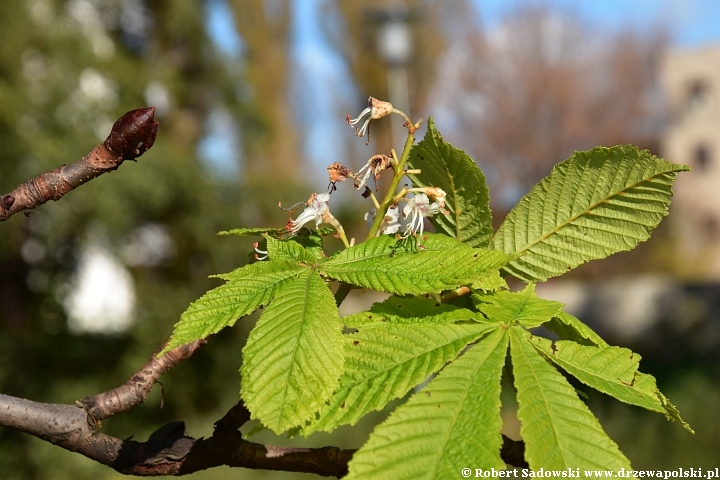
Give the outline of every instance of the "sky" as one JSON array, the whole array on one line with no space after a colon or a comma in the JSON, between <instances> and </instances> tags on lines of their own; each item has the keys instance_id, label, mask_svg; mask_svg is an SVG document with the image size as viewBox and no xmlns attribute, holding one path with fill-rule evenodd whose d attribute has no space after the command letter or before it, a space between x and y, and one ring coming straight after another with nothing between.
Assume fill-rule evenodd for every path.
<instances>
[{"instance_id":1,"label":"sky","mask_svg":"<svg viewBox=\"0 0 720 480\"><path fill-rule=\"evenodd\" d=\"M518 7L544 5L563 11L568 11L594 27L637 31L643 34L663 29L669 34L671 46L675 48L694 49L710 44L720 44L720 0L472 0L478 23L488 31L499 25L507 14ZM299 85L305 90L300 97L311 103L325 104L323 94L351 98L347 87L352 84L339 57L325 41L320 24L320 5L325 0L295 0L293 4L295 19L295 30L293 40L293 58L299 68ZM307 158L326 158L327 152L341 145L337 138L343 138L344 118L335 118L333 109L328 109L325 115L315 118L306 133L305 154ZM242 42L235 30L230 10L224 0L214 0L209 3L207 28L217 47L229 57L242 58ZM232 166L227 164L237 140L228 138L228 128L219 124L202 145L200 153L221 171L232 170ZM364 105L358 105L358 112L346 112L355 116Z\"/></svg>"}]
</instances>

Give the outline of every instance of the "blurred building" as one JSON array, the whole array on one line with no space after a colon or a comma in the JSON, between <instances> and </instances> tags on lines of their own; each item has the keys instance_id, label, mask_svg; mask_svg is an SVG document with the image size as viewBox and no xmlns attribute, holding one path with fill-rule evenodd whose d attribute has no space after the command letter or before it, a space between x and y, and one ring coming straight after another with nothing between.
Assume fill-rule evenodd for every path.
<instances>
[{"instance_id":1,"label":"blurred building","mask_svg":"<svg viewBox=\"0 0 720 480\"><path fill-rule=\"evenodd\" d=\"M720 44L693 51L675 51L668 54L663 71L663 75L671 110L671 121L662 141L662 155L670 161L690 165L692 172L679 175L674 187L675 194L671 218L674 223L677 244L676 257L678 272L681 276L698 280L720 280Z\"/></svg>"}]
</instances>

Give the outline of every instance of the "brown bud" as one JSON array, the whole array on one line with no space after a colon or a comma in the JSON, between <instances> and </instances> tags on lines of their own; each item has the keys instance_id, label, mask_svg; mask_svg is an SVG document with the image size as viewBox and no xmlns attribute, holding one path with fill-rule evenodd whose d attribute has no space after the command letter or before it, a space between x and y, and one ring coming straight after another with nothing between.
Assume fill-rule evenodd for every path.
<instances>
[{"instance_id":1,"label":"brown bud","mask_svg":"<svg viewBox=\"0 0 720 480\"><path fill-rule=\"evenodd\" d=\"M5 209L9 209L13 205L15 201L15 197L11 195L6 195L1 198L1 201L2 205Z\"/></svg>"},{"instance_id":2,"label":"brown bud","mask_svg":"<svg viewBox=\"0 0 720 480\"><path fill-rule=\"evenodd\" d=\"M140 156L152 147L157 134L158 122L154 121L154 117L155 107L151 107L129 111L117 120L113 126L110 134L105 142L106 147L114 154L123 159L134 159Z\"/></svg>"}]
</instances>

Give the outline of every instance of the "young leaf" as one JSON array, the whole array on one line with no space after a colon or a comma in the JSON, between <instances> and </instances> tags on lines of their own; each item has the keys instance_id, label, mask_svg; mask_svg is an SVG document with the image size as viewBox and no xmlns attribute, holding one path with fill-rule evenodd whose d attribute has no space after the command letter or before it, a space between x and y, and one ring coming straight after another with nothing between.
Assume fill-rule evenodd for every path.
<instances>
[{"instance_id":1,"label":"young leaf","mask_svg":"<svg viewBox=\"0 0 720 480\"><path fill-rule=\"evenodd\" d=\"M622 468L630 469L630 463L617 446L604 432L597 419L588 408L578 397L574 389L560 372L539 354L529 339L530 334L521 327L510 327L510 335L512 364L519 408L517 414L521 424L520 434L525 442L525 456L532 470L543 468L549 470L562 470L568 468L586 468L618 471Z\"/></svg>"},{"instance_id":2,"label":"young leaf","mask_svg":"<svg viewBox=\"0 0 720 480\"><path fill-rule=\"evenodd\" d=\"M380 303L373 304L370 310L354 314L343 318L344 325L351 327L357 327L380 326L392 323L452 323L459 321L475 319L478 314L465 308L460 308L449 304L437 303L433 298L417 297L405 298L393 296Z\"/></svg>"},{"instance_id":3,"label":"young leaf","mask_svg":"<svg viewBox=\"0 0 720 480\"><path fill-rule=\"evenodd\" d=\"M173 348L216 333L226 326L232 326L238 318L249 314L270 301L276 290L282 283L299 275L305 268L285 262L259 262L248 265L227 274L216 276L228 280L226 284L211 290L190 305L177 322L170 340L163 353Z\"/></svg>"},{"instance_id":4,"label":"young leaf","mask_svg":"<svg viewBox=\"0 0 720 480\"><path fill-rule=\"evenodd\" d=\"M269 236L265 236L267 243L267 249L270 260L281 260L293 263L302 262L309 264L315 264L318 260L316 254L304 248L301 244L291 240L285 241L277 240Z\"/></svg>"},{"instance_id":5,"label":"young leaf","mask_svg":"<svg viewBox=\"0 0 720 480\"><path fill-rule=\"evenodd\" d=\"M502 470L506 467L499 454L502 442L500 408L500 380L508 345L508 339L505 328L497 328L446 368L424 388L395 410L388 419L374 430L368 441L352 458L347 479L439 479L460 478L458 467L471 465L475 468Z\"/></svg>"},{"instance_id":6,"label":"young leaf","mask_svg":"<svg viewBox=\"0 0 720 480\"><path fill-rule=\"evenodd\" d=\"M435 127L432 117L428 119L427 131L423 140L412 148L408 161L409 169L420 169L422 173L408 175L416 187L435 186L445 191L447 195L445 208L449 211L450 215L437 215L430 218L437 231L442 232L474 247L486 247L490 245L492 234L492 216L489 204L489 191L483 174L474 161L464 152L445 142Z\"/></svg>"},{"instance_id":7,"label":"young leaf","mask_svg":"<svg viewBox=\"0 0 720 480\"><path fill-rule=\"evenodd\" d=\"M668 411L661 398L654 377L638 372L641 357L630 350L625 348L608 346L600 347L583 346L571 341L558 341L554 343L549 340L538 337L531 337L531 341L537 350L543 354L550 360L588 386L607 394L623 402L642 407L649 410L666 414L668 418L676 420L692 432L689 426L682 419L675 415L676 410Z\"/></svg>"},{"instance_id":8,"label":"young leaf","mask_svg":"<svg viewBox=\"0 0 720 480\"><path fill-rule=\"evenodd\" d=\"M342 326L332 293L316 271L308 269L296 279L282 286L251 332L243 352L241 396L254 418L260 419L264 425L278 434L294 427L304 425L324 405L338 384L344 361Z\"/></svg>"},{"instance_id":9,"label":"young leaf","mask_svg":"<svg viewBox=\"0 0 720 480\"><path fill-rule=\"evenodd\" d=\"M449 239L435 245L435 236L429 235L423 249L412 251L406 249L393 237L383 235L342 251L318 267L321 272L335 279L363 287L398 294L414 294L435 293L472 283L487 276L492 271L507 263L510 257L501 252L463 247L445 248ZM463 245L456 241L454 245Z\"/></svg>"},{"instance_id":10,"label":"young leaf","mask_svg":"<svg viewBox=\"0 0 720 480\"><path fill-rule=\"evenodd\" d=\"M464 347L497 327L489 324L446 325L424 324L390 324L382 327L368 328L345 337L345 368L340 380L340 384L327 405L320 413L319 417L304 430L305 435L322 430L331 431L341 425L354 424L367 413L383 408L389 401L403 396L412 388L426 380L430 375L442 368L445 363L454 360Z\"/></svg>"},{"instance_id":11,"label":"young leaf","mask_svg":"<svg viewBox=\"0 0 720 480\"><path fill-rule=\"evenodd\" d=\"M537 184L511 211L493 239L494 247L502 252L520 254L504 268L510 273L527 282L539 282L561 274L590 260L603 258L613 253L632 249L639 243L648 239L651 232L666 214L672 193L671 186L676 174L689 169L685 166L671 163L631 146L617 146L610 148L600 147L584 152L576 152L567 160L555 166L550 175Z\"/></svg>"},{"instance_id":12,"label":"young leaf","mask_svg":"<svg viewBox=\"0 0 720 480\"><path fill-rule=\"evenodd\" d=\"M544 325L547 329L557 334L562 340L570 340L583 345L592 346L604 347L608 345L600 336L584 323L569 313L562 311L556 315L553 319Z\"/></svg>"},{"instance_id":13,"label":"young leaf","mask_svg":"<svg viewBox=\"0 0 720 480\"><path fill-rule=\"evenodd\" d=\"M473 298L478 300L476 307L492 321L499 322L507 326L518 324L528 328L538 327L562 311L563 304L555 301L546 300L538 297L535 293L535 284L530 284L521 292L499 292L492 295L474 296Z\"/></svg>"}]
</instances>

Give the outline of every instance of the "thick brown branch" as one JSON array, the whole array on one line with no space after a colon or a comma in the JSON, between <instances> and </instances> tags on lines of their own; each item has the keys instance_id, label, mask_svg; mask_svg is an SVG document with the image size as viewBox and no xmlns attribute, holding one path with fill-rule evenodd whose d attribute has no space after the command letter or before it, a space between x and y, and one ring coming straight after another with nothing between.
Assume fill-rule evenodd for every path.
<instances>
[{"instance_id":1,"label":"thick brown branch","mask_svg":"<svg viewBox=\"0 0 720 480\"><path fill-rule=\"evenodd\" d=\"M147 476L182 475L223 465L246 468L316 473L320 475L342 477L347 471L347 464L354 451L330 447L311 449L266 446L245 440L236 428L250 417L242 405L237 405L217 424L214 435L207 439L195 439L185 435L183 422L174 422L158 429L146 442L119 439L97 432L84 409L77 406L40 403L0 394L0 424L35 436L66 449L83 455L127 475Z\"/></svg>"},{"instance_id":2,"label":"thick brown branch","mask_svg":"<svg viewBox=\"0 0 720 480\"><path fill-rule=\"evenodd\" d=\"M158 358L158 354L164 347L167 342L154 352L148 362L123 385L116 388L90 397L86 397L79 401L85 408L90 418L99 421L129 409L138 404L144 402L154 385L161 375L192 355L198 348L206 344L206 340L197 340L189 344L177 347L165 353L162 357Z\"/></svg>"},{"instance_id":3,"label":"thick brown branch","mask_svg":"<svg viewBox=\"0 0 720 480\"><path fill-rule=\"evenodd\" d=\"M144 442L120 439L97 432L98 421L128 409L145 400L153 385L162 374L193 354L206 341L197 341L174 349L157 359L157 355L162 347L155 351L149 361L121 387L82 400L76 405L46 404L0 394L0 425L18 430L40 438L67 450L76 452L126 475L150 476L183 475L219 466L224 466L294 472L314 473L319 475L341 477L347 473L348 463L356 450L346 450L335 447L309 448L278 447L253 443L242 438L239 428L250 420L250 413L241 401L216 422L213 435L207 439L196 439L185 435L184 422L175 422L162 426ZM524 444L503 436L502 458L509 465L528 468L524 458Z\"/></svg>"},{"instance_id":4,"label":"thick brown branch","mask_svg":"<svg viewBox=\"0 0 720 480\"><path fill-rule=\"evenodd\" d=\"M50 200L58 201L63 195L86 182L107 172L117 169L124 160L132 160L140 156L153 145L157 132L158 123L154 121L154 107L129 111L116 121L107 139L96 147L90 154L78 161L69 165L64 165L51 171L43 173L16 188L8 194L0 196L0 222L21 211L33 209Z\"/></svg>"}]
</instances>

